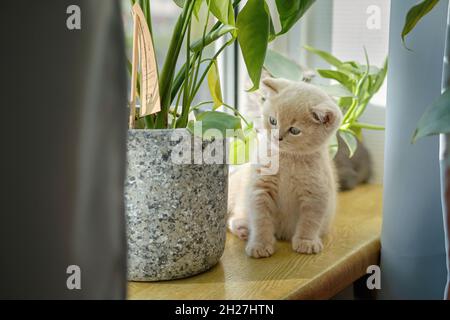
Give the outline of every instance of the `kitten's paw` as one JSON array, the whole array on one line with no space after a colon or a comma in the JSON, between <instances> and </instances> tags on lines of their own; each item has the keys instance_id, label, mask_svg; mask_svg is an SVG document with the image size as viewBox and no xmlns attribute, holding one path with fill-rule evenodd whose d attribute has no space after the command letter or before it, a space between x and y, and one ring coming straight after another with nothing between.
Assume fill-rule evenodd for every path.
<instances>
[{"instance_id":1,"label":"kitten's paw","mask_svg":"<svg viewBox=\"0 0 450 320\"><path fill-rule=\"evenodd\" d=\"M323 248L323 245L321 239L319 238L313 240L309 239L293 238L292 241L292 246L293 250L299 253L311 254L315 254L321 252Z\"/></svg>"},{"instance_id":2,"label":"kitten's paw","mask_svg":"<svg viewBox=\"0 0 450 320\"><path fill-rule=\"evenodd\" d=\"M254 242L249 242L246 247L246 251L247 255L256 258L261 258L270 257L275 252L273 244L268 243Z\"/></svg>"}]
</instances>

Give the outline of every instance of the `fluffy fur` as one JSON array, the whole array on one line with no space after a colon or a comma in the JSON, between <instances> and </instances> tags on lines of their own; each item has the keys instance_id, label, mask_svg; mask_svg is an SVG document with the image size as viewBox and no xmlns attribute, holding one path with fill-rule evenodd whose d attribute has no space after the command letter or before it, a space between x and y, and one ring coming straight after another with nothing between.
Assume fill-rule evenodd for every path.
<instances>
[{"instance_id":1,"label":"fluffy fur","mask_svg":"<svg viewBox=\"0 0 450 320\"><path fill-rule=\"evenodd\" d=\"M269 257L274 253L276 239L291 241L293 250L300 253L312 254L320 252L323 248L321 237L327 233L335 211L336 201L336 185L332 162L329 156L328 142L339 126L342 116L340 110L329 96L320 89L310 84L293 82L281 79L268 78L262 81L269 93L263 104L263 125L265 129L279 129L279 169L276 175L261 175L258 165L246 165L239 168L230 178L229 195L229 217L228 224L230 231L242 239L248 239L246 253L254 258ZM290 128L300 129L300 134L292 134L298 131Z\"/></svg>"}]
</instances>

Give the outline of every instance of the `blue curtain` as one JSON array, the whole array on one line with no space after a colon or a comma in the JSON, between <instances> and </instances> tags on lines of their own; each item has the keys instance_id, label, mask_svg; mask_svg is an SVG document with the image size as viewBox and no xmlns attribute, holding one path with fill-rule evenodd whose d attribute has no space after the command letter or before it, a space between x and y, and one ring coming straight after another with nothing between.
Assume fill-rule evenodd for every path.
<instances>
[{"instance_id":1,"label":"blue curtain","mask_svg":"<svg viewBox=\"0 0 450 320\"><path fill-rule=\"evenodd\" d=\"M450 249L449 245L450 236L449 232L450 218L450 179L449 181L450 173L450 134L441 134L440 139L440 148L441 153L440 157L441 165L441 180L443 216L446 238L447 264L447 283L445 293L445 298L450 299L449 291L450 289ZM446 44L445 51L445 55L443 65L442 90L444 91L450 88L450 4L449 4L447 16Z\"/></svg>"},{"instance_id":2,"label":"blue curtain","mask_svg":"<svg viewBox=\"0 0 450 320\"><path fill-rule=\"evenodd\" d=\"M439 159L439 137L424 138L412 146L411 138L417 123L427 106L440 95L442 75L448 0L441 1L437 6L416 28L408 37L407 44L413 51L406 50L401 43L400 36L406 14L409 8L415 4L416 0L391 1L388 88L386 126L384 207L381 260L382 286L380 299L442 299L447 276L444 229L442 216Z\"/></svg>"}]
</instances>

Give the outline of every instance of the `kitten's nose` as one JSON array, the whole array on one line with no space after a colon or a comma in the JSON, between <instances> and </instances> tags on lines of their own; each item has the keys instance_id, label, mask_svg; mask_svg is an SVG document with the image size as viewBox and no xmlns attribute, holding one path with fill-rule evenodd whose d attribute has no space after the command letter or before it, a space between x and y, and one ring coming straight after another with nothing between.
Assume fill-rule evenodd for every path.
<instances>
[{"instance_id":1,"label":"kitten's nose","mask_svg":"<svg viewBox=\"0 0 450 320\"><path fill-rule=\"evenodd\" d=\"M283 139L283 137L279 137L279 139L277 140L282 141Z\"/></svg>"}]
</instances>

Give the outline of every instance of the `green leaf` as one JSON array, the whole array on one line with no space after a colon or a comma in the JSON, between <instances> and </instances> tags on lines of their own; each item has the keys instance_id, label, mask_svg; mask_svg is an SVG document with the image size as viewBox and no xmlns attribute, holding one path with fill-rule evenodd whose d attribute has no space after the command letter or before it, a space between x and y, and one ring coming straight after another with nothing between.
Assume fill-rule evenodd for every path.
<instances>
[{"instance_id":1,"label":"green leaf","mask_svg":"<svg viewBox=\"0 0 450 320\"><path fill-rule=\"evenodd\" d=\"M346 61L342 63L347 64L348 64L352 66L357 69L361 69L361 64L359 62L355 61Z\"/></svg>"},{"instance_id":2,"label":"green leaf","mask_svg":"<svg viewBox=\"0 0 450 320\"><path fill-rule=\"evenodd\" d=\"M344 65L347 64L360 71L361 71L362 66L361 65L359 62L355 61L347 61L343 62Z\"/></svg>"},{"instance_id":3,"label":"green leaf","mask_svg":"<svg viewBox=\"0 0 450 320\"><path fill-rule=\"evenodd\" d=\"M269 49L267 52L264 64L264 67L268 70L270 74L277 78L285 78L294 81L302 81L302 71L299 65L292 60L277 52L273 50Z\"/></svg>"},{"instance_id":4,"label":"green leaf","mask_svg":"<svg viewBox=\"0 0 450 320\"><path fill-rule=\"evenodd\" d=\"M250 156L254 150L250 149L256 146L256 138L257 136L255 131L252 123L244 130L239 130L243 133L238 135L241 137L234 137L230 139L229 158L229 162L234 165L238 165L246 163L250 161Z\"/></svg>"},{"instance_id":5,"label":"green leaf","mask_svg":"<svg viewBox=\"0 0 450 320\"><path fill-rule=\"evenodd\" d=\"M380 69L378 67L374 66L369 66L369 69L368 74L371 75L377 75L380 71ZM366 67L365 65L361 67L363 73L367 71L367 65Z\"/></svg>"},{"instance_id":6,"label":"green leaf","mask_svg":"<svg viewBox=\"0 0 450 320\"><path fill-rule=\"evenodd\" d=\"M168 112L172 99L172 92L171 92L175 71L183 40L187 28L184 28L185 22L185 18L188 14L190 7L189 5L183 8L183 12L178 18L174 28L173 28L171 40L168 48L163 67L159 75L159 83L161 103L161 111L157 113L155 127L156 129L167 128L167 122Z\"/></svg>"},{"instance_id":7,"label":"green leaf","mask_svg":"<svg viewBox=\"0 0 450 320\"><path fill-rule=\"evenodd\" d=\"M235 10L233 4L229 6L229 25L235 26L236 24L235 14ZM234 39L237 37L237 29L233 29L235 30L232 30L231 34Z\"/></svg>"},{"instance_id":8,"label":"green leaf","mask_svg":"<svg viewBox=\"0 0 450 320\"><path fill-rule=\"evenodd\" d=\"M276 35L281 35L289 31L292 26L302 17L315 1L316 0L276 0L276 5L279 16L281 27L281 31Z\"/></svg>"},{"instance_id":9,"label":"green leaf","mask_svg":"<svg viewBox=\"0 0 450 320\"><path fill-rule=\"evenodd\" d=\"M249 91L257 90L259 87L261 77L261 73L266 54L269 36L269 10L264 0L249 0L238 15L236 24L238 29L238 40L248 72L249 76L253 83L253 87Z\"/></svg>"},{"instance_id":10,"label":"green leaf","mask_svg":"<svg viewBox=\"0 0 450 320\"><path fill-rule=\"evenodd\" d=\"M208 46L210 44L229 32L234 32L236 29L236 27L229 25L224 25L206 35L204 41L203 39L199 39L193 42L190 48L192 52L197 52L201 50L204 43L204 47Z\"/></svg>"},{"instance_id":11,"label":"green leaf","mask_svg":"<svg viewBox=\"0 0 450 320\"><path fill-rule=\"evenodd\" d=\"M204 0L193 0L196 1L194 5L193 12L194 15L197 20L198 21L199 21L199 17L200 11L204 2L202 1Z\"/></svg>"},{"instance_id":12,"label":"green leaf","mask_svg":"<svg viewBox=\"0 0 450 320\"><path fill-rule=\"evenodd\" d=\"M370 78L367 73L367 75L360 79L360 83L359 87L360 87L359 91L358 98L360 102L364 100L365 98L370 97L369 90Z\"/></svg>"},{"instance_id":13,"label":"green leaf","mask_svg":"<svg viewBox=\"0 0 450 320\"><path fill-rule=\"evenodd\" d=\"M325 85L321 84L317 84L315 85L319 87L322 89L328 94L331 96L340 98L347 97L354 97L353 93L345 87L340 84Z\"/></svg>"},{"instance_id":14,"label":"green leaf","mask_svg":"<svg viewBox=\"0 0 450 320\"><path fill-rule=\"evenodd\" d=\"M348 62L343 62L338 68L337 66L337 70L345 73L353 77L358 77L364 72L361 68L361 66L357 65L356 62L352 61Z\"/></svg>"},{"instance_id":15,"label":"green leaf","mask_svg":"<svg viewBox=\"0 0 450 320\"><path fill-rule=\"evenodd\" d=\"M140 117L142 118L137 119L135 123L135 129L145 129L146 127L145 121L144 117Z\"/></svg>"},{"instance_id":16,"label":"green leaf","mask_svg":"<svg viewBox=\"0 0 450 320\"><path fill-rule=\"evenodd\" d=\"M232 138L230 139L229 150L229 160L230 164L236 165L240 165L245 163L249 161L248 160L246 156L246 145L244 141L238 138Z\"/></svg>"},{"instance_id":17,"label":"green leaf","mask_svg":"<svg viewBox=\"0 0 450 320\"><path fill-rule=\"evenodd\" d=\"M152 32L151 14L150 9L150 0L139 0L139 4L144 14L145 19L148 25L151 34Z\"/></svg>"},{"instance_id":18,"label":"green leaf","mask_svg":"<svg viewBox=\"0 0 450 320\"><path fill-rule=\"evenodd\" d=\"M329 53L309 46L304 46L305 49L317 55L327 62L331 65L337 67L339 67L344 63Z\"/></svg>"},{"instance_id":19,"label":"green leaf","mask_svg":"<svg viewBox=\"0 0 450 320\"><path fill-rule=\"evenodd\" d=\"M221 88L219 72L216 60L214 60L208 72L208 85L210 93L214 103L213 108L214 110L223 105L222 93Z\"/></svg>"},{"instance_id":20,"label":"green leaf","mask_svg":"<svg viewBox=\"0 0 450 320\"><path fill-rule=\"evenodd\" d=\"M401 36L403 44L405 45L405 38L414 28L421 19L429 12L430 12L439 1L440 0L424 0L415 5L411 7L406 16Z\"/></svg>"},{"instance_id":21,"label":"green leaf","mask_svg":"<svg viewBox=\"0 0 450 320\"><path fill-rule=\"evenodd\" d=\"M370 94L373 95L377 92L378 92L381 87L383 84L387 74L388 68L388 58L386 58L384 63L383 68L381 68L379 72L376 76L376 79L371 90Z\"/></svg>"},{"instance_id":22,"label":"green leaf","mask_svg":"<svg viewBox=\"0 0 450 320\"><path fill-rule=\"evenodd\" d=\"M185 4L186 0L173 0L178 7L183 8Z\"/></svg>"},{"instance_id":23,"label":"green leaf","mask_svg":"<svg viewBox=\"0 0 450 320\"><path fill-rule=\"evenodd\" d=\"M350 129L354 134L355 136L358 140L362 141L362 128L351 126Z\"/></svg>"},{"instance_id":24,"label":"green leaf","mask_svg":"<svg viewBox=\"0 0 450 320\"><path fill-rule=\"evenodd\" d=\"M357 134L360 129L378 130L381 131L386 129L382 126L378 125L370 124L359 122L353 122L355 123L351 124L350 129L354 132L356 136L360 139L360 136Z\"/></svg>"},{"instance_id":25,"label":"green leaf","mask_svg":"<svg viewBox=\"0 0 450 320\"><path fill-rule=\"evenodd\" d=\"M349 90L352 90L352 87L353 83L349 76L341 71L333 70L318 69L317 71L322 77L330 79L333 79L337 81Z\"/></svg>"},{"instance_id":26,"label":"green leaf","mask_svg":"<svg viewBox=\"0 0 450 320\"><path fill-rule=\"evenodd\" d=\"M276 33L272 18L269 14L269 42L273 41L276 37Z\"/></svg>"},{"instance_id":27,"label":"green leaf","mask_svg":"<svg viewBox=\"0 0 450 320\"><path fill-rule=\"evenodd\" d=\"M231 0L206 0L211 2L209 3L211 13L221 22L225 25L230 25L234 26L235 25L234 14L233 6L232 5Z\"/></svg>"},{"instance_id":28,"label":"green leaf","mask_svg":"<svg viewBox=\"0 0 450 320\"><path fill-rule=\"evenodd\" d=\"M349 130L339 130L339 134L347 146L349 150L349 157L351 158L356 150L357 146L357 140L354 134Z\"/></svg>"},{"instance_id":29,"label":"green leaf","mask_svg":"<svg viewBox=\"0 0 450 320\"><path fill-rule=\"evenodd\" d=\"M414 142L423 137L433 135L442 134L446 134L450 133L450 89L448 89L430 106L429 106L419 121L413 137L413 142Z\"/></svg>"},{"instance_id":30,"label":"green leaf","mask_svg":"<svg viewBox=\"0 0 450 320\"><path fill-rule=\"evenodd\" d=\"M199 125L199 121L201 121L202 130L202 134L204 138L211 138L206 134L209 129L216 129L220 131L225 138L226 136L226 130L229 129L237 130L242 128L240 118L236 116L224 112L212 111L208 111L200 113L196 117L197 122L191 121L189 122L187 127L192 133L196 133L196 130L194 130L194 127Z\"/></svg>"},{"instance_id":31,"label":"green leaf","mask_svg":"<svg viewBox=\"0 0 450 320\"><path fill-rule=\"evenodd\" d=\"M353 101L353 98L349 97L343 97L339 99L338 104L344 114L345 112L351 105Z\"/></svg>"}]
</instances>

